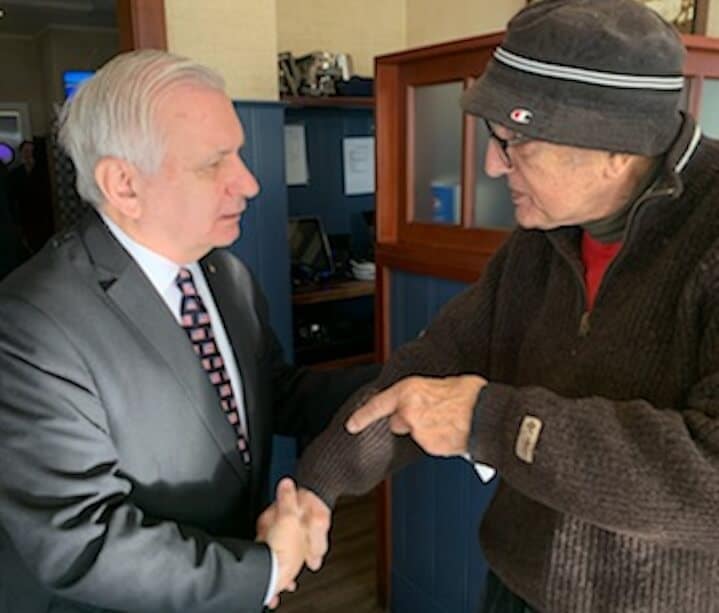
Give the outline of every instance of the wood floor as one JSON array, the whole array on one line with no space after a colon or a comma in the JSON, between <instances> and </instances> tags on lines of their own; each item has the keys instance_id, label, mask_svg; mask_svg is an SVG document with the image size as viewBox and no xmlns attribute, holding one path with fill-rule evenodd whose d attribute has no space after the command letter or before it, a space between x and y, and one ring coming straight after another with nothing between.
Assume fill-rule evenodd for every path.
<instances>
[{"instance_id":1,"label":"wood floor","mask_svg":"<svg viewBox=\"0 0 719 613\"><path fill-rule=\"evenodd\" d=\"M323 567L317 574L306 570L298 578L298 591L294 594L284 595L277 613L382 613L376 603L375 590L375 495L371 494L364 497L341 499L335 511L331 536L331 548Z\"/></svg>"}]
</instances>

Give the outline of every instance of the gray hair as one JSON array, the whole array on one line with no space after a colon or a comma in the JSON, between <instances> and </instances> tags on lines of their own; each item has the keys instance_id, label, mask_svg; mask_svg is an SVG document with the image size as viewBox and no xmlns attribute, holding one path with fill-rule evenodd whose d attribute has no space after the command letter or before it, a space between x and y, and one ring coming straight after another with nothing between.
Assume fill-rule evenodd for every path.
<instances>
[{"instance_id":1,"label":"gray hair","mask_svg":"<svg viewBox=\"0 0 719 613\"><path fill-rule=\"evenodd\" d=\"M80 86L73 96L66 101L59 115L59 143L74 163L77 175L76 186L81 197L97 207L103 203L104 197L95 180L95 167L101 158L111 156L128 161L150 175L160 167L165 151L164 143L155 122L156 102L160 95L175 85L188 84L224 91L225 87L223 78L213 70L190 59L157 50L140 50L116 56Z\"/></svg>"}]
</instances>

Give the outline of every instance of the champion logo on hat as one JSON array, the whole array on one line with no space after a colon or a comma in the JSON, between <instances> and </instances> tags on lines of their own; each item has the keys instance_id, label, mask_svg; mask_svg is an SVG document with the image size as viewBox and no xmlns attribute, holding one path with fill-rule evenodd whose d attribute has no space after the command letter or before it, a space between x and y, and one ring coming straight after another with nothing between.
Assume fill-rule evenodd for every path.
<instances>
[{"instance_id":1,"label":"champion logo on hat","mask_svg":"<svg viewBox=\"0 0 719 613\"><path fill-rule=\"evenodd\" d=\"M510 119L516 123L526 125L530 123L533 117L532 111L522 108L514 108L510 113Z\"/></svg>"}]
</instances>

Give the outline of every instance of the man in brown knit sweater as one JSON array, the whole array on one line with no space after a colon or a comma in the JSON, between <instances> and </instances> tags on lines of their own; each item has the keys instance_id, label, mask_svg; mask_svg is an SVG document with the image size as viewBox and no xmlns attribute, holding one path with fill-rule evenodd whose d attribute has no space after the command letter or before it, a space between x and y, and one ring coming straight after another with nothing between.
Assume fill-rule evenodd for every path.
<instances>
[{"instance_id":1,"label":"man in brown knit sweater","mask_svg":"<svg viewBox=\"0 0 719 613\"><path fill-rule=\"evenodd\" d=\"M486 120L490 136L485 171L508 180L519 227L495 256L478 282L448 304L422 337L400 348L386 364L379 379L348 402L330 428L306 451L298 474L309 518L315 518L315 563L319 564L324 547L323 532L338 494L364 492L421 451L438 456L462 456L495 468L501 481L481 526L481 544L491 570L484 612L539 611L555 613L658 612L719 612L719 232L719 143L703 137L692 119L679 111L684 52L676 32L651 11L632 0L547 0L527 6L511 20L505 39L482 77L463 95L463 109Z\"/></svg>"}]
</instances>

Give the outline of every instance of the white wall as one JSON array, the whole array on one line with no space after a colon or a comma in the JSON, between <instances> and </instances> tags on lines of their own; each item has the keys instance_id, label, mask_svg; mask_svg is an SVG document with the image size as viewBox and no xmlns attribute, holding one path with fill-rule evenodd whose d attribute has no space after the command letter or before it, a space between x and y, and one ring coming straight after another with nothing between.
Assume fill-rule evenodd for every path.
<instances>
[{"instance_id":1,"label":"white wall","mask_svg":"<svg viewBox=\"0 0 719 613\"><path fill-rule=\"evenodd\" d=\"M166 24L169 50L198 60L217 70L225 78L228 94L235 99L277 100L278 96L277 78L277 29L275 0L213 0L209 2L193 0L165 0Z\"/></svg>"},{"instance_id":2,"label":"white wall","mask_svg":"<svg viewBox=\"0 0 719 613\"><path fill-rule=\"evenodd\" d=\"M719 0L710 0L709 5L709 10L707 28L707 35L712 36L719 37Z\"/></svg>"},{"instance_id":3,"label":"white wall","mask_svg":"<svg viewBox=\"0 0 719 613\"><path fill-rule=\"evenodd\" d=\"M353 62L354 73L363 76L372 76L374 69L374 56L406 49L406 0L299 0L277 0L278 51L292 51L295 56L318 50L350 54Z\"/></svg>"},{"instance_id":4,"label":"white wall","mask_svg":"<svg viewBox=\"0 0 719 613\"><path fill-rule=\"evenodd\" d=\"M295 56L316 50L350 53L356 74L371 76L375 56L405 49L478 35L504 29L509 18L526 4L525 0L337 0L214 0L210 3L201 3L194 0L165 0L169 47L172 51L191 56L216 68L227 79L229 95L241 99L277 99L276 53L290 50ZM719 0L710 0L709 34L719 36Z\"/></svg>"},{"instance_id":5,"label":"white wall","mask_svg":"<svg viewBox=\"0 0 719 613\"><path fill-rule=\"evenodd\" d=\"M504 29L509 18L526 4L526 0L406 0L407 12L406 43L409 48L474 36Z\"/></svg>"}]
</instances>

